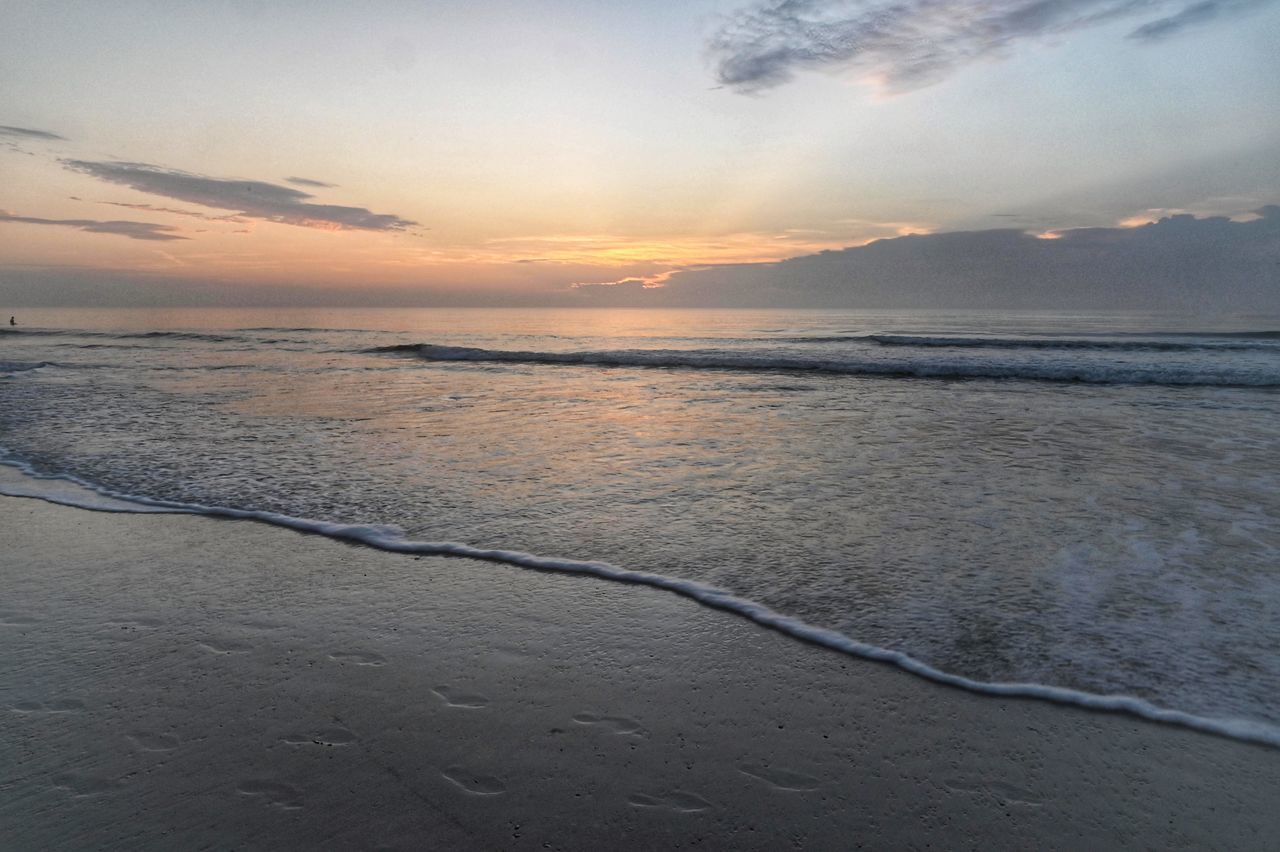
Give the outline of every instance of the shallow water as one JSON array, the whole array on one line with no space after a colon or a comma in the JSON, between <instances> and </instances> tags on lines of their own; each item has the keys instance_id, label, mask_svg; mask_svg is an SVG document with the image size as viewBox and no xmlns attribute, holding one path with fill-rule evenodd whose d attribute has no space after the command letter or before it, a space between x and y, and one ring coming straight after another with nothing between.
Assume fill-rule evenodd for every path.
<instances>
[{"instance_id":1,"label":"shallow water","mask_svg":"<svg viewBox=\"0 0 1280 852\"><path fill-rule=\"evenodd\" d=\"M705 583L871 645L902 651L938 669L983 681L1016 681L1134 696L1196 714L1280 723L1280 464L1280 318L1212 322L1167 317L782 312L473 310L324 312L54 312L26 317L16 333L0 332L0 446L44 472L68 473L121 493L339 522L397 524L412 538L586 560Z\"/></svg>"}]
</instances>

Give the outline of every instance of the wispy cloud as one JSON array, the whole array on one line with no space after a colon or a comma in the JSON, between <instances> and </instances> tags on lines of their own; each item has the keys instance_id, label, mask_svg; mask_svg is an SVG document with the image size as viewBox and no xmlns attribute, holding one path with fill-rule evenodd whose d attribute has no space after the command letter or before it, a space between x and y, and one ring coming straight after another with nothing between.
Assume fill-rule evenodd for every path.
<instances>
[{"instance_id":1,"label":"wispy cloud","mask_svg":"<svg viewBox=\"0 0 1280 852\"><path fill-rule=\"evenodd\" d=\"M250 221L242 216L234 215L211 215L199 212L142 203L133 203L109 201L103 201L98 203L130 209L164 213L209 221L242 223ZM72 200L81 200L76 197Z\"/></svg>"},{"instance_id":2,"label":"wispy cloud","mask_svg":"<svg viewBox=\"0 0 1280 852\"><path fill-rule=\"evenodd\" d=\"M174 233L179 229L173 227L159 224L119 220L59 219L19 216L6 211L0 211L0 222L4 222L71 227L85 232L118 235L138 240L159 241L185 240L189 238Z\"/></svg>"},{"instance_id":3,"label":"wispy cloud","mask_svg":"<svg viewBox=\"0 0 1280 852\"><path fill-rule=\"evenodd\" d=\"M627 277L615 280L596 282L578 282L570 284L570 289L596 288L601 287L633 287L638 286L643 289L654 289L663 287L674 276L683 272L695 272L704 270L711 267L701 266L692 266L665 270L651 275Z\"/></svg>"},{"instance_id":4,"label":"wispy cloud","mask_svg":"<svg viewBox=\"0 0 1280 852\"><path fill-rule=\"evenodd\" d=\"M159 249L155 249L154 254L162 258L172 266L187 267L191 265L190 263L167 252Z\"/></svg>"},{"instance_id":5,"label":"wispy cloud","mask_svg":"<svg viewBox=\"0 0 1280 852\"><path fill-rule=\"evenodd\" d=\"M286 182L297 185L319 188L337 188L336 184L329 183L317 180L301 177L285 177Z\"/></svg>"},{"instance_id":6,"label":"wispy cloud","mask_svg":"<svg viewBox=\"0 0 1280 852\"><path fill-rule=\"evenodd\" d=\"M1186 5L1185 0L769 0L731 15L707 45L720 83L742 93L759 92L788 82L798 70L830 70L854 72L892 92L901 93L935 84L969 63L1008 55L1020 43L1068 33L1124 18L1178 11L1138 27L1129 37L1141 41L1155 41L1226 14L1261 6L1271 0L1206 0Z\"/></svg>"},{"instance_id":7,"label":"wispy cloud","mask_svg":"<svg viewBox=\"0 0 1280 852\"><path fill-rule=\"evenodd\" d=\"M502 237L486 241L487 251L473 259L491 259L506 262L577 264L616 268L641 264L664 269L706 264L770 261L826 249L841 248L896 234L928 230L922 226L907 226L903 223L879 223L868 220L846 219L832 223L829 227L764 232L754 231L704 235L675 234L663 236L641 237L618 234L569 233Z\"/></svg>"},{"instance_id":8,"label":"wispy cloud","mask_svg":"<svg viewBox=\"0 0 1280 852\"><path fill-rule=\"evenodd\" d=\"M259 181L214 178L143 163L62 160L67 168L106 182L125 186L141 192L217 209L234 211L246 218L324 230L404 231L418 224L395 215L374 213L366 208L310 203L311 195L296 189Z\"/></svg>"},{"instance_id":9,"label":"wispy cloud","mask_svg":"<svg viewBox=\"0 0 1280 852\"><path fill-rule=\"evenodd\" d=\"M68 141L64 137L49 131L14 126L0 125L0 149L33 157L38 155L33 151L28 149L25 145L33 143Z\"/></svg>"},{"instance_id":10,"label":"wispy cloud","mask_svg":"<svg viewBox=\"0 0 1280 852\"><path fill-rule=\"evenodd\" d=\"M1169 16L1144 24L1129 34L1129 38L1141 41L1158 41L1176 35L1189 28L1209 22L1223 15L1248 10L1262 5L1269 0L1205 0L1188 6Z\"/></svg>"},{"instance_id":11,"label":"wispy cloud","mask_svg":"<svg viewBox=\"0 0 1280 852\"><path fill-rule=\"evenodd\" d=\"M64 137L52 132L34 129L0 125L0 136L11 137L30 140L61 141L66 141Z\"/></svg>"}]
</instances>

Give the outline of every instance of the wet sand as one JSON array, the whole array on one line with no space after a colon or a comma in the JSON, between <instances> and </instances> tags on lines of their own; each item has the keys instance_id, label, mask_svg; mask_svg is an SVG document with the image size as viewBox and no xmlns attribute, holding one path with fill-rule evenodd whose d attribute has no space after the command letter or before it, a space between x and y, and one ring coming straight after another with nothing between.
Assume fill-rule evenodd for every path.
<instances>
[{"instance_id":1,"label":"wet sand","mask_svg":"<svg viewBox=\"0 0 1280 852\"><path fill-rule=\"evenodd\" d=\"M394 555L255 523L176 515L119 515L55 506L32 499L0 498L0 845L5 849L156 848L504 849L703 848L1177 848L1266 849L1280 836L1280 751L1114 714L968 694L804 643L658 590L461 559Z\"/></svg>"}]
</instances>

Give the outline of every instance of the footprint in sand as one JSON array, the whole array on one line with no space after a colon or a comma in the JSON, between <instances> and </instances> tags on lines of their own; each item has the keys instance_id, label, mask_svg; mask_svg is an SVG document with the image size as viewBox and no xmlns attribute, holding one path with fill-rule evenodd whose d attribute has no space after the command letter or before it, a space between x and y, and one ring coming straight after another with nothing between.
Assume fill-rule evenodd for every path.
<instances>
[{"instance_id":1,"label":"footprint in sand","mask_svg":"<svg viewBox=\"0 0 1280 852\"><path fill-rule=\"evenodd\" d=\"M485 697L475 693L469 693L458 690L447 685L438 685L431 690L448 706L471 709L480 709L486 707L490 700Z\"/></svg>"},{"instance_id":2,"label":"footprint in sand","mask_svg":"<svg viewBox=\"0 0 1280 852\"><path fill-rule=\"evenodd\" d=\"M1032 792L1017 786L996 781L987 784L988 792L1005 801L1012 803L1038 807L1042 804L1042 800Z\"/></svg>"},{"instance_id":3,"label":"footprint in sand","mask_svg":"<svg viewBox=\"0 0 1280 852\"><path fill-rule=\"evenodd\" d=\"M599 716L589 713L581 713L573 716L573 721L584 726L595 726L616 735L625 735L646 738L649 732L634 720L624 717L616 716Z\"/></svg>"},{"instance_id":4,"label":"footprint in sand","mask_svg":"<svg viewBox=\"0 0 1280 852\"><path fill-rule=\"evenodd\" d=\"M261 620L247 620L240 622L241 626L252 629L268 631L282 628L284 625L276 622Z\"/></svg>"},{"instance_id":5,"label":"footprint in sand","mask_svg":"<svg viewBox=\"0 0 1280 852\"><path fill-rule=\"evenodd\" d=\"M778 789L790 791L812 791L822 784L820 780L806 775L788 770L761 764L742 764L737 767L740 772L747 775L761 780Z\"/></svg>"},{"instance_id":6,"label":"footprint in sand","mask_svg":"<svg viewBox=\"0 0 1280 852\"><path fill-rule=\"evenodd\" d=\"M345 746L357 741L357 736L345 728L335 727L320 730L309 734L291 734L281 737L281 741L291 745Z\"/></svg>"},{"instance_id":7,"label":"footprint in sand","mask_svg":"<svg viewBox=\"0 0 1280 852\"><path fill-rule=\"evenodd\" d=\"M988 795L1003 803L1038 807L1042 805L1042 801L1032 792L1005 782L995 781L970 781L953 779L943 783L950 789L954 791L978 795Z\"/></svg>"},{"instance_id":8,"label":"footprint in sand","mask_svg":"<svg viewBox=\"0 0 1280 852\"><path fill-rule=\"evenodd\" d=\"M290 785L275 781L251 779L240 782L237 788L237 792L242 795L252 797L260 797L271 806L286 810L294 810L302 808L301 791Z\"/></svg>"},{"instance_id":9,"label":"footprint in sand","mask_svg":"<svg viewBox=\"0 0 1280 852\"><path fill-rule=\"evenodd\" d=\"M628 797L628 803L634 807L683 813L693 813L703 811L712 807L711 803L696 794L680 790L674 790L666 795L652 795L641 793L635 793Z\"/></svg>"},{"instance_id":10,"label":"footprint in sand","mask_svg":"<svg viewBox=\"0 0 1280 852\"><path fill-rule=\"evenodd\" d=\"M86 706L82 701L75 699L56 699L49 702L45 705L46 712L55 713L66 713L79 712L84 710Z\"/></svg>"},{"instance_id":11,"label":"footprint in sand","mask_svg":"<svg viewBox=\"0 0 1280 852\"><path fill-rule=\"evenodd\" d=\"M113 619L106 622L107 625L124 629L155 629L163 626L164 622L159 619L148 617L124 617L126 618Z\"/></svg>"},{"instance_id":12,"label":"footprint in sand","mask_svg":"<svg viewBox=\"0 0 1280 852\"><path fill-rule=\"evenodd\" d=\"M83 711L86 706L83 702L75 699L55 699L48 702L26 701L16 703L10 707L10 711L26 714L73 713Z\"/></svg>"},{"instance_id":13,"label":"footprint in sand","mask_svg":"<svg viewBox=\"0 0 1280 852\"><path fill-rule=\"evenodd\" d=\"M252 647L243 643L231 641L217 640L205 640L196 644L198 647L208 653L216 655L227 655L247 653Z\"/></svg>"},{"instance_id":14,"label":"footprint in sand","mask_svg":"<svg viewBox=\"0 0 1280 852\"><path fill-rule=\"evenodd\" d=\"M372 652L335 652L328 655L330 659L341 664L349 663L362 666L382 666L386 664L386 659L380 655Z\"/></svg>"},{"instance_id":15,"label":"footprint in sand","mask_svg":"<svg viewBox=\"0 0 1280 852\"><path fill-rule=\"evenodd\" d=\"M442 772L443 777L461 789L474 795L489 796L500 795L506 791L506 785L498 778L477 773L459 766L451 766Z\"/></svg>"},{"instance_id":16,"label":"footprint in sand","mask_svg":"<svg viewBox=\"0 0 1280 852\"><path fill-rule=\"evenodd\" d=\"M182 741L176 736L171 734L144 732L133 732L127 736L139 750L154 752L166 752L176 750Z\"/></svg>"},{"instance_id":17,"label":"footprint in sand","mask_svg":"<svg viewBox=\"0 0 1280 852\"><path fill-rule=\"evenodd\" d=\"M120 780L98 775L74 771L53 776L52 783L54 787L68 791L75 797L86 797L108 792L122 785Z\"/></svg>"}]
</instances>

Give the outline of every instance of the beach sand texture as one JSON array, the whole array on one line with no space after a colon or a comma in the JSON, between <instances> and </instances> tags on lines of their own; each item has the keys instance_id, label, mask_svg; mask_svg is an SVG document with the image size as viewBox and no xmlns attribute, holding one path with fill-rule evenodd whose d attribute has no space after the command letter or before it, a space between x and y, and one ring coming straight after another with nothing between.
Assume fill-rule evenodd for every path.
<instances>
[{"instance_id":1,"label":"beach sand texture","mask_svg":"<svg viewBox=\"0 0 1280 852\"><path fill-rule=\"evenodd\" d=\"M973 695L801 642L656 589L465 560L395 555L255 523L199 517L97 513L30 500L0 497L0 847L17 850L57 848L596 849L639 848L1268 849L1280 838L1280 751L1116 714Z\"/></svg>"}]
</instances>

